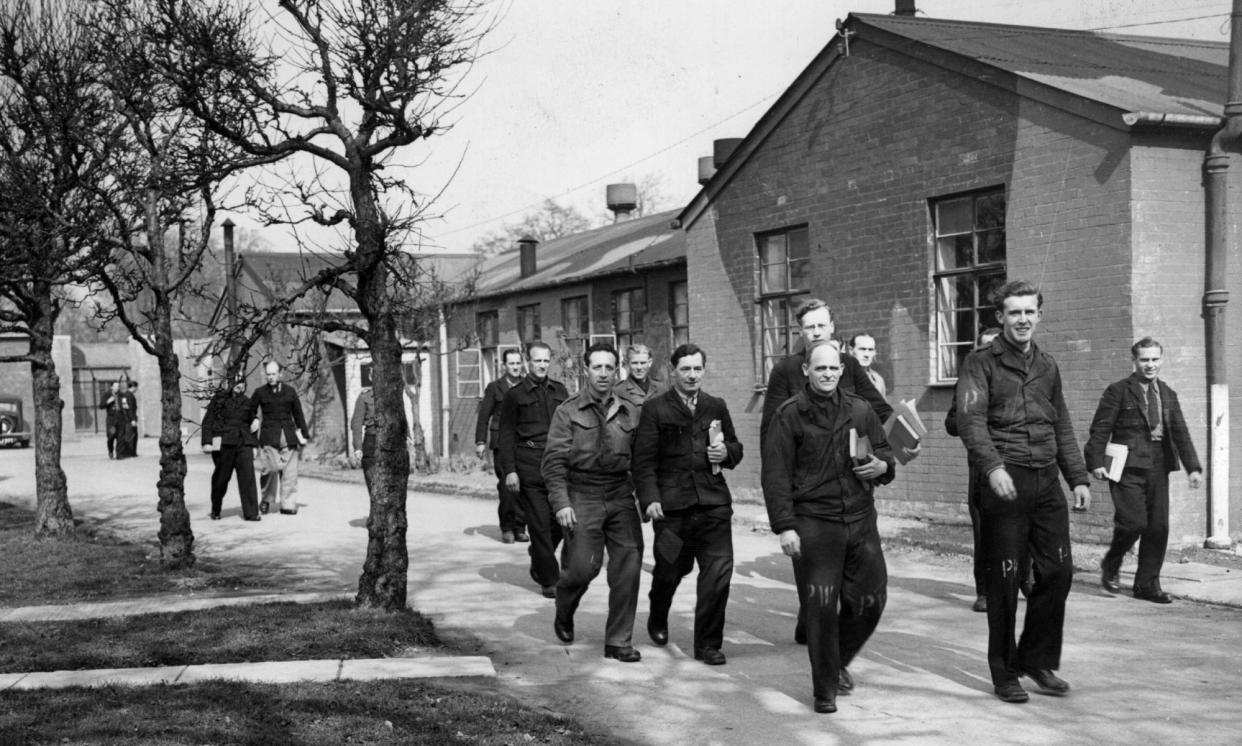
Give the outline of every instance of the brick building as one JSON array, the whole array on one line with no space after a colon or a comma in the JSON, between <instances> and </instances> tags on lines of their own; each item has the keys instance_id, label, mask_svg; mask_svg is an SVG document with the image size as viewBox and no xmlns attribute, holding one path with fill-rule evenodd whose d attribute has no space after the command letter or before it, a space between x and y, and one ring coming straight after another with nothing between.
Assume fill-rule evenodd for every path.
<instances>
[{"instance_id":1,"label":"brick building","mask_svg":"<svg viewBox=\"0 0 1242 746\"><path fill-rule=\"evenodd\" d=\"M1206 392L1200 305L1204 278L1204 202L1200 169L1211 136L1220 124L1226 84L1228 45L906 17L854 15L763 117L679 217L687 237L690 315L696 338L711 354L709 389L729 400L742 441L756 453L764 384L771 361L794 350L798 334L791 310L804 298L820 295L833 307L839 337L865 331L875 337L892 396L915 399L930 429L921 454L880 495L884 511L933 519L964 519L965 449L942 428L960 361L981 325L995 321L985 299L989 290L1008 279L1026 278L1043 286L1046 313L1036 340L1059 360L1078 439L1082 442L1104 385L1129 373L1129 345L1147 334L1165 343L1166 377L1179 393L1201 460L1207 457ZM1180 474L1172 480L1171 541L1202 541L1206 531L1206 490L1191 492ZM1107 489L1097 482L1093 511L1073 519L1076 539L1107 540L1112 514ZM730 481L744 494L758 495L758 458L748 458ZM1239 344L1230 344L1227 361L1235 379L1242 366ZM1240 321L1237 300L1226 311L1233 329ZM1233 501L1231 526L1239 526L1242 501ZM1229 285L1235 285L1240 267L1233 261Z\"/></svg>"}]
</instances>

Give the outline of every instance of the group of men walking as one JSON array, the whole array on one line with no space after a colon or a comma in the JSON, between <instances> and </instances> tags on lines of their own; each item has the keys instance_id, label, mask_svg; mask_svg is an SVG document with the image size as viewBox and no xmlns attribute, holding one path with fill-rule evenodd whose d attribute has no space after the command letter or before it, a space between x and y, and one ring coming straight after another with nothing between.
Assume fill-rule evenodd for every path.
<instances>
[{"instance_id":1,"label":"group of men walking","mask_svg":"<svg viewBox=\"0 0 1242 746\"><path fill-rule=\"evenodd\" d=\"M641 345L627 349L628 378L618 384L619 355L610 344L594 344L584 352L585 386L573 396L548 376L552 349L532 343L524 378L518 354L505 355L506 378L489 386L476 431L479 453L494 448L504 541L529 533L532 578L555 603L552 631L564 644L574 641L574 612L607 555L609 596L604 655L629 663L642 659L632 643L643 550L642 521L654 521L654 557L647 630L655 645L668 644L670 603L682 578L699 566L693 638L694 657L710 665L724 665L723 631L732 571L731 496L721 470L737 466L743 453L725 402L701 390L708 354L693 344L680 345L671 355L671 388L650 380L651 352ZM1028 677L1046 694L1065 695L1071 686L1058 675L1065 611L1073 570L1067 503L1058 479L1071 485L1075 511L1090 507L1089 477L1108 478L1116 511L1114 538L1101 567L1103 588L1116 593L1121 559L1141 541L1134 597L1168 604L1158 578L1168 538L1168 473L1184 463L1192 488L1201 484L1201 470L1175 394L1158 376L1164 351L1148 337L1133 346L1134 374L1108 387L1096 413L1084 454L1075 440L1056 361L1034 343L1044 300L1036 286L1015 280L997 289L994 300L999 332L962 361L951 420L969 452L972 518L977 517L977 610L986 610L989 632L987 659L996 695L1006 703L1028 701L1019 678ZM831 309L814 299L796 313L805 349L775 364L768 382L760 431L762 487L772 529L793 564L799 609L793 637L808 646L815 711L836 712L836 697L855 688L848 667L877 627L887 601L887 572L878 532L874 489L893 480L896 462L882 423L893 413L869 367L837 349ZM1118 444L1128 447L1128 461L1117 473L1107 470L1104 456ZM866 364L874 357L874 338L859 334L852 340ZM1015 637L1019 588L1028 596L1022 635Z\"/></svg>"}]
</instances>

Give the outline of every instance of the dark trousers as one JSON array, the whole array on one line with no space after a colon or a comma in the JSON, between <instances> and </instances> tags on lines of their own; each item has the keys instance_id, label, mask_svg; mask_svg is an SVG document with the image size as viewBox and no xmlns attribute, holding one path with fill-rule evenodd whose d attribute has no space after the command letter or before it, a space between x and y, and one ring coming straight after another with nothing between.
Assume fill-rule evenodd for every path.
<instances>
[{"instance_id":1,"label":"dark trousers","mask_svg":"<svg viewBox=\"0 0 1242 746\"><path fill-rule=\"evenodd\" d=\"M986 562L982 537L982 523L980 505L985 480L973 465L969 467L968 490L968 511L971 521L973 541L973 573L976 596L984 596L986 592Z\"/></svg>"},{"instance_id":2,"label":"dark trousers","mask_svg":"<svg viewBox=\"0 0 1242 746\"><path fill-rule=\"evenodd\" d=\"M360 449L362 453L360 464L368 492L370 495L374 476L373 472L376 462L376 452L377 436L372 432L366 431L363 438Z\"/></svg>"},{"instance_id":3,"label":"dark trousers","mask_svg":"<svg viewBox=\"0 0 1242 746\"><path fill-rule=\"evenodd\" d=\"M608 487L569 487L569 494L578 524L565 536L562 570L556 593L556 614L561 620L571 620L589 584L601 571L605 549L608 559L607 579L609 588L609 600L605 636L605 645L627 646L631 643L638 598L643 549L641 521L634 498L632 485L628 482Z\"/></svg>"},{"instance_id":4,"label":"dark trousers","mask_svg":"<svg viewBox=\"0 0 1242 746\"><path fill-rule=\"evenodd\" d=\"M873 513L869 518L851 523L843 523L809 517L798 517L796 528L801 543L801 555L795 562L805 583L799 587L799 596L806 610L807 638L814 697L822 699L835 700L840 671L852 661L876 628L886 604L887 570Z\"/></svg>"},{"instance_id":5,"label":"dark trousers","mask_svg":"<svg viewBox=\"0 0 1242 746\"><path fill-rule=\"evenodd\" d=\"M987 562L986 576L989 632L988 660L994 685L1016 683L1021 669L1059 669L1066 601L1072 582L1073 568L1068 521L1068 508L1055 465L1036 469L1007 464L1006 468L1015 485L1017 496L1013 501L1002 500L993 493L989 485L984 485L981 503L982 534ZM1029 595L1021 640L1015 643L1017 598L1028 560L1034 570L1034 584Z\"/></svg>"},{"instance_id":6,"label":"dark trousers","mask_svg":"<svg viewBox=\"0 0 1242 746\"><path fill-rule=\"evenodd\" d=\"M258 502L252 448L248 446L224 446L212 452L214 468L211 480L211 513L216 514L221 512L223 498L226 493L232 474L236 475L243 516L249 518L258 516Z\"/></svg>"},{"instance_id":7,"label":"dark trousers","mask_svg":"<svg viewBox=\"0 0 1242 746\"><path fill-rule=\"evenodd\" d=\"M666 627L673 596L682 578L689 574L697 561L699 568L693 642L696 652L708 648L720 649L723 643L723 629L733 567L733 552L731 526L732 507L726 506L700 506L683 510L665 511L665 518L655 524L654 561L651 589L649 593L651 620L654 626Z\"/></svg>"},{"instance_id":8,"label":"dark trousers","mask_svg":"<svg viewBox=\"0 0 1242 746\"><path fill-rule=\"evenodd\" d=\"M1169 503L1168 476L1159 444L1153 444L1153 463L1151 469L1125 469L1119 482L1109 484L1115 510L1113 539L1101 565L1105 573L1115 575L1128 551L1139 541L1138 566L1133 586L1136 591L1153 591L1159 589L1159 579L1168 543L1168 521Z\"/></svg>"},{"instance_id":9,"label":"dark trousers","mask_svg":"<svg viewBox=\"0 0 1242 746\"><path fill-rule=\"evenodd\" d=\"M555 552L562 539L561 527L554 520L545 483L540 469L543 452L542 448L517 447L516 452L516 468L520 485L518 498L521 511L525 517L530 538L529 552L531 560L530 574L533 580L541 586L552 586L557 584L560 574L560 567Z\"/></svg>"},{"instance_id":10,"label":"dark trousers","mask_svg":"<svg viewBox=\"0 0 1242 746\"><path fill-rule=\"evenodd\" d=\"M492 452L494 471L498 479L497 486L499 500L498 511L499 526L502 531L522 532L525 528L525 520L520 507L518 496L509 490L505 485L505 476L499 461L497 452L494 448Z\"/></svg>"}]
</instances>

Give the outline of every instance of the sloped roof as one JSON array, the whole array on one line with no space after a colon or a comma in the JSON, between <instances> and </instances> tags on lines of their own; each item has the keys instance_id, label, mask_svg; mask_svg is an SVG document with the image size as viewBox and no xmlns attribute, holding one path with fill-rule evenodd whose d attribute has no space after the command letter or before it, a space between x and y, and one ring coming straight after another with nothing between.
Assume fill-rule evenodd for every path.
<instances>
[{"instance_id":1,"label":"sloped roof","mask_svg":"<svg viewBox=\"0 0 1242 746\"><path fill-rule=\"evenodd\" d=\"M520 277L520 249L514 249L483 260L479 265L479 274L475 297L488 297L583 281L595 277L684 262L686 255L686 238L683 232L670 226L678 211L674 210L632 219L540 243L536 250L536 272L527 278Z\"/></svg>"}]
</instances>

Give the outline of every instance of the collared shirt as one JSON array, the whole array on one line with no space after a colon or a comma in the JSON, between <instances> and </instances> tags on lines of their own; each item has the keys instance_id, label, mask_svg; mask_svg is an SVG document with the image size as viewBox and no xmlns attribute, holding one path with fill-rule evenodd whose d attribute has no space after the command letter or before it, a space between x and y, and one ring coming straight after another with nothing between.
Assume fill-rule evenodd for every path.
<instances>
[{"instance_id":1,"label":"collared shirt","mask_svg":"<svg viewBox=\"0 0 1242 746\"><path fill-rule=\"evenodd\" d=\"M1151 431L1151 437L1153 441L1159 441L1163 439L1164 431L1162 414L1163 410L1159 390L1158 379L1148 379L1136 376L1137 381L1144 391L1146 408L1144 412L1145 417L1151 408L1151 398L1154 397L1157 414L1155 423L1149 421L1148 425Z\"/></svg>"},{"instance_id":2,"label":"collared shirt","mask_svg":"<svg viewBox=\"0 0 1242 746\"><path fill-rule=\"evenodd\" d=\"M687 407L691 413L694 413L697 403L697 392L688 396L679 389L675 389L678 396Z\"/></svg>"}]
</instances>

